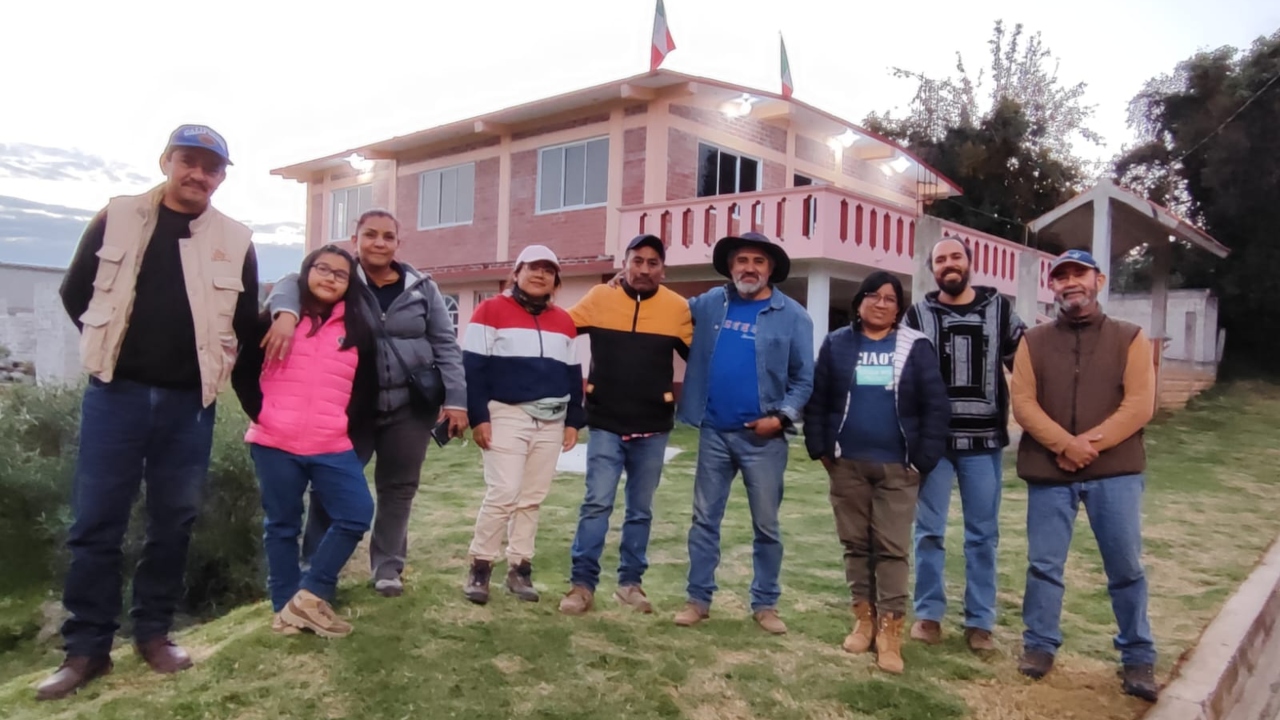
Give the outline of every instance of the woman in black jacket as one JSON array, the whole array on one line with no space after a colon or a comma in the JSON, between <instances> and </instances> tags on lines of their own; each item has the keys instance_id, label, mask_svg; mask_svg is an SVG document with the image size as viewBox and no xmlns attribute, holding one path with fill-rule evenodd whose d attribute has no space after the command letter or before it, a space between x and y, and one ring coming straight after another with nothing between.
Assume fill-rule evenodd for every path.
<instances>
[{"instance_id":1,"label":"woman in black jacket","mask_svg":"<svg viewBox=\"0 0 1280 720\"><path fill-rule=\"evenodd\" d=\"M878 665L887 672L902 673L901 637L908 596L911 533L921 475L930 471L944 454L949 430L950 402L934 350L925 335L899 324L906 307L902 284L893 274L877 271L866 277L854 299L854 325L834 331L824 341L815 367L814 390L804 412L804 434L809 457L821 461L830 476L830 493L857 624L842 645L847 652L862 654L875 645Z\"/></svg>"}]
</instances>

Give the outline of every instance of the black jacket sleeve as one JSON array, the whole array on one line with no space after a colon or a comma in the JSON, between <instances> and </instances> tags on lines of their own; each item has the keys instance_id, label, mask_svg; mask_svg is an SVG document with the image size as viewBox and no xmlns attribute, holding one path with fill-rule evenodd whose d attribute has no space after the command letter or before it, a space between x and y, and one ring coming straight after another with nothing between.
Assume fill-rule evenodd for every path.
<instances>
[{"instance_id":1,"label":"black jacket sleeve","mask_svg":"<svg viewBox=\"0 0 1280 720\"><path fill-rule=\"evenodd\" d=\"M237 334L241 342L241 348L231 375L231 383L244 411L255 422L262 408L263 396L259 382L265 358L265 351L259 346L270 325L269 319L264 315L255 318L253 326L247 332L238 329Z\"/></svg>"},{"instance_id":2,"label":"black jacket sleeve","mask_svg":"<svg viewBox=\"0 0 1280 720\"><path fill-rule=\"evenodd\" d=\"M832 343L829 334L824 340L819 352L814 371L813 391L803 410L803 430L806 449L811 459L818 459L825 455L831 455L834 445L829 438L828 418L831 408L831 393Z\"/></svg>"},{"instance_id":3,"label":"black jacket sleeve","mask_svg":"<svg viewBox=\"0 0 1280 720\"><path fill-rule=\"evenodd\" d=\"M84 231L78 246L60 288L60 294L65 310L78 329L82 329L81 316L87 309L93 293L93 285L98 269L99 262L97 253L102 247L104 241L106 222L106 210L102 209L90 222Z\"/></svg>"},{"instance_id":4,"label":"black jacket sleeve","mask_svg":"<svg viewBox=\"0 0 1280 720\"><path fill-rule=\"evenodd\" d=\"M920 473L926 474L934 469L945 453L950 432L951 405L948 390L941 373L937 354L930 342L915 342L912 347L907 363L913 370L920 421L920 443L911 461Z\"/></svg>"},{"instance_id":5,"label":"black jacket sleeve","mask_svg":"<svg viewBox=\"0 0 1280 720\"><path fill-rule=\"evenodd\" d=\"M257 330L260 314L259 305L258 269L254 245L250 243L243 262L242 271L242 284L244 289L239 296L233 317L233 329L242 346L248 343L245 338L252 336Z\"/></svg>"}]
</instances>

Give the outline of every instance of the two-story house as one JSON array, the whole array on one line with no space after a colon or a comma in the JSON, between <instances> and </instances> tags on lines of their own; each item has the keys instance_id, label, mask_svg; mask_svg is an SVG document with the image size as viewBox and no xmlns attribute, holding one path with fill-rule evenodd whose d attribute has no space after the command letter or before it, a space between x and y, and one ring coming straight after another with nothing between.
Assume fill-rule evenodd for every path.
<instances>
[{"instance_id":1,"label":"two-story house","mask_svg":"<svg viewBox=\"0 0 1280 720\"><path fill-rule=\"evenodd\" d=\"M528 244L548 244L562 260L564 285L557 301L568 306L621 265L619 248L640 231L660 235L668 245L668 285L689 296L722 281L710 266L711 245L723 235L754 229L781 240L795 264L783 290L811 308L818 343L832 324L846 322L857 282L873 269L887 269L932 290L932 275L916 271L933 242L946 235L964 238L974 250L974 279L1019 299L1020 311L1033 318L1038 303L1052 300L1044 286L1045 256L1014 243L921 215L923 204L960 193L954 184L896 144L803 102L724 82L660 70L374 143L276 170L274 174L307 184L307 248L351 237L356 217L373 206L392 210L402 222L401 259L431 271L456 311L460 331L479 302L502 289L517 253Z\"/></svg>"}]
</instances>

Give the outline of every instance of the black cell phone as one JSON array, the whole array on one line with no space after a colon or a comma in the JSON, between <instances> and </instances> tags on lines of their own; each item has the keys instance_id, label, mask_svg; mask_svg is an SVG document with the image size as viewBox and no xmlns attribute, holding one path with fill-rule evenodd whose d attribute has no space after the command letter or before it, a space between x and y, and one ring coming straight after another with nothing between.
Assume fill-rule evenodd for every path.
<instances>
[{"instance_id":1,"label":"black cell phone","mask_svg":"<svg viewBox=\"0 0 1280 720\"><path fill-rule=\"evenodd\" d=\"M431 435L438 446L443 447L452 439L450 432L450 422L448 417L445 417L436 424L431 431Z\"/></svg>"}]
</instances>

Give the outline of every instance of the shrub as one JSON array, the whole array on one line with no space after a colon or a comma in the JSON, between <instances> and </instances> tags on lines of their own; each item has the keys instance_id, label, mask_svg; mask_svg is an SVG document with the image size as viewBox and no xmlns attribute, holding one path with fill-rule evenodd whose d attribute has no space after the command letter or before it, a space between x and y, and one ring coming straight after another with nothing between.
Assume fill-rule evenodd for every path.
<instances>
[{"instance_id":1,"label":"shrub","mask_svg":"<svg viewBox=\"0 0 1280 720\"><path fill-rule=\"evenodd\" d=\"M72 519L69 503L78 441L81 388L31 387L0 388L0 591L7 595L38 589L60 588L68 564L64 541ZM219 403L211 465L201 512L194 529L187 570L187 594L180 610L187 613L206 614L261 597L264 585L261 552L261 519L257 483L243 437L248 422L233 396ZM144 488L134 509L130 530L125 543L125 577L130 577L145 538Z\"/></svg>"}]
</instances>

